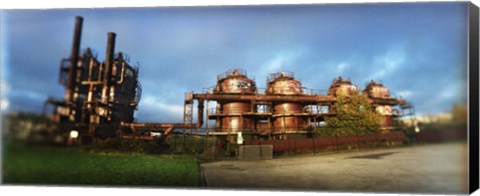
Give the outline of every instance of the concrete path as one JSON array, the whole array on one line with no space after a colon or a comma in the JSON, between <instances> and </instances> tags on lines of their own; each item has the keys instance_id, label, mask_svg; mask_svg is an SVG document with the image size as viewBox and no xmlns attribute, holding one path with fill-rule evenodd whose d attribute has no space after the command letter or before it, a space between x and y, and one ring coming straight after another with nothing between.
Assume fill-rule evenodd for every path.
<instances>
[{"instance_id":1,"label":"concrete path","mask_svg":"<svg viewBox=\"0 0 480 196\"><path fill-rule=\"evenodd\" d=\"M269 190L282 190L325 191L334 192L338 191L359 192L430 193L438 193L449 194L453 193L462 194L467 192L467 149L466 143L449 143L443 144L425 145L374 150L369 150L336 154L313 155L307 155L269 160L245 161L223 161L201 164L206 185L210 188L223 188Z\"/></svg>"}]
</instances>

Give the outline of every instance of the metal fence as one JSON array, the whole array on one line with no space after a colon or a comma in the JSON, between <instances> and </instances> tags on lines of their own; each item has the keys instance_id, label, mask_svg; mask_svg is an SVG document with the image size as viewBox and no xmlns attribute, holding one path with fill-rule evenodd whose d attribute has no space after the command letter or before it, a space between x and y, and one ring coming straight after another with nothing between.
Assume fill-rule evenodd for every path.
<instances>
[{"instance_id":1,"label":"metal fence","mask_svg":"<svg viewBox=\"0 0 480 196\"><path fill-rule=\"evenodd\" d=\"M250 145L271 145L273 148L274 157L309 153L313 155L321 153L361 149L395 146L403 143L407 141L406 135L401 131L394 131L389 133L375 134L354 136L334 137L320 137L313 134L282 134L271 137L254 135L246 136L242 144L237 144L237 135L223 135L197 134L185 133L177 132L170 135L165 142L168 144L170 153L175 154L196 154L205 159L235 159L238 154L238 150L241 145L247 146Z\"/></svg>"}]
</instances>

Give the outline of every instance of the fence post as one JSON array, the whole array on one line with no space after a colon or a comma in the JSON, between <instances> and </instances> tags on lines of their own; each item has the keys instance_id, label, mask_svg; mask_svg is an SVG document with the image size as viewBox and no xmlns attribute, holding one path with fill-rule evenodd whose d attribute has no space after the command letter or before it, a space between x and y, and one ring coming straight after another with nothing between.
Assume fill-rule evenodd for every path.
<instances>
[{"instance_id":1,"label":"fence post","mask_svg":"<svg viewBox=\"0 0 480 196\"><path fill-rule=\"evenodd\" d=\"M297 143L296 138L292 137L293 144L292 153L294 155L295 155L297 148Z\"/></svg>"},{"instance_id":2,"label":"fence post","mask_svg":"<svg viewBox=\"0 0 480 196\"><path fill-rule=\"evenodd\" d=\"M316 152L315 137L315 133L313 133L312 138L312 142L313 152L314 157Z\"/></svg>"},{"instance_id":3,"label":"fence post","mask_svg":"<svg viewBox=\"0 0 480 196\"><path fill-rule=\"evenodd\" d=\"M182 151L184 154L185 150L185 129L183 129L183 135L182 133L183 136L182 147Z\"/></svg>"},{"instance_id":4,"label":"fence post","mask_svg":"<svg viewBox=\"0 0 480 196\"><path fill-rule=\"evenodd\" d=\"M338 141L338 137L339 136L335 135L335 145L336 149L335 147L337 153L339 150Z\"/></svg>"},{"instance_id":5,"label":"fence post","mask_svg":"<svg viewBox=\"0 0 480 196\"><path fill-rule=\"evenodd\" d=\"M358 131L356 131L356 142L357 150L359 151L360 150L359 139Z\"/></svg>"},{"instance_id":6,"label":"fence post","mask_svg":"<svg viewBox=\"0 0 480 196\"><path fill-rule=\"evenodd\" d=\"M203 138L202 143L202 147L203 149L202 148L202 153L206 151L206 145L207 135L208 135L206 131L205 134L202 138Z\"/></svg>"},{"instance_id":7,"label":"fence post","mask_svg":"<svg viewBox=\"0 0 480 196\"><path fill-rule=\"evenodd\" d=\"M175 132L173 135L174 145L173 153L175 153L177 148L177 143L176 139L177 139Z\"/></svg>"},{"instance_id":8,"label":"fence post","mask_svg":"<svg viewBox=\"0 0 480 196\"><path fill-rule=\"evenodd\" d=\"M259 141L260 151L260 156L262 160L263 158L263 154L262 141L261 140L257 140Z\"/></svg>"},{"instance_id":9,"label":"fence post","mask_svg":"<svg viewBox=\"0 0 480 196\"><path fill-rule=\"evenodd\" d=\"M213 148L213 159L216 159L216 152L215 154L216 150L217 142L216 144L217 136L216 135L212 136L214 137Z\"/></svg>"},{"instance_id":10,"label":"fence post","mask_svg":"<svg viewBox=\"0 0 480 196\"><path fill-rule=\"evenodd\" d=\"M272 149L273 153L272 151L273 155L275 151L275 136L274 138L273 133L269 133L271 134L270 137L271 135L273 150Z\"/></svg>"},{"instance_id":11,"label":"fence post","mask_svg":"<svg viewBox=\"0 0 480 196\"><path fill-rule=\"evenodd\" d=\"M291 156L290 142L289 138L285 138L287 143L288 155L289 156Z\"/></svg>"}]
</instances>

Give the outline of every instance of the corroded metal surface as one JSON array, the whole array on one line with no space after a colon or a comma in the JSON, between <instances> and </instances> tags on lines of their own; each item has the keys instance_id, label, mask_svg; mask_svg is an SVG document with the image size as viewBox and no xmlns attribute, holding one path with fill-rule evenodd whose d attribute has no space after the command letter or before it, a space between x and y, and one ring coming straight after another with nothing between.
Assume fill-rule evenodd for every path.
<instances>
[{"instance_id":1,"label":"corroded metal surface","mask_svg":"<svg viewBox=\"0 0 480 196\"><path fill-rule=\"evenodd\" d=\"M298 114L303 113L303 109L306 103L303 102L285 102L273 102L273 131L296 129L303 129L305 125L305 120L303 117L295 116L290 116L293 114ZM281 72L277 73L271 74L267 81L267 89L265 93L268 95L281 95L287 97L295 95L297 98L302 96L302 87L300 82L294 78L293 73L287 72Z\"/></svg>"},{"instance_id":2,"label":"corroded metal surface","mask_svg":"<svg viewBox=\"0 0 480 196\"><path fill-rule=\"evenodd\" d=\"M303 113L303 105L298 103L279 103L274 105L273 110L273 115L278 117L274 117L273 125L274 129L281 131L281 130L286 129L303 129L305 125L305 120L303 117L293 116L290 115L294 114L298 114Z\"/></svg>"},{"instance_id":3,"label":"corroded metal surface","mask_svg":"<svg viewBox=\"0 0 480 196\"><path fill-rule=\"evenodd\" d=\"M251 94L256 93L256 86L254 81L248 78L245 71L237 69L233 69L235 70L228 71L224 73L219 75L217 78L218 78L217 85L214 91L216 93L234 93Z\"/></svg>"},{"instance_id":4,"label":"corroded metal surface","mask_svg":"<svg viewBox=\"0 0 480 196\"><path fill-rule=\"evenodd\" d=\"M77 66L72 65L76 65L79 57L80 44L83 21L83 17L77 16L75 20L75 25L74 34L71 53L70 58L70 66L68 72L68 76L66 86L65 96L65 100L68 104L73 98L76 84Z\"/></svg>"},{"instance_id":5,"label":"corroded metal surface","mask_svg":"<svg viewBox=\"0 0 480 196\"><path fill-rule=\"evenodd\" d=\"M383 84L379 83L376 82L372 80L367 85L363 92L367 94L369 97L374 98L380 98L382 99L391 98L390 95L389 89L383 86Z\"/></svg>"},{"instance_id":6,"label":"corroded metal surface","mask_svg":"<svg viewBox=\"0 0 480 196\"><path fill-rule=\"evenodd\" d=\"M115 54L115 33L108 33L107 37L106 58L104 62L100 62L90 48L80 52L80 45L83 17L77 17L76 20L71 55L69 59L62 60L60 68L59 82L65 86L65 97L64 101L57 101L47 100L46 104L52 104L54 108L52 116L53 121L57 123L73 123L78 125L84 131L91 135L95 135L97 130L96 126L105 125L117 126L121 122L134 122L134 112L137 108L140 97L141 91L138 80L138 67L131 66L128 61L121 52ZM69 130L59 130L62 131L71 131Z\"/></svg>"},{"instance_id":7,"label":"corroded metal surface","mask_svg":"<svg viewBox=\"0 0 480 196\"><path fill-rule=\"evenodd\" d=\"M241 117L243 113L247 113L252 111L252 107L250 101L243 101L235 99L229 100L217 100L217 109L216 113L221 115L221 116L217 123L217 128L220 128L224 131L235 132L241 129L248 128L252 128L252 118ZM249 94L253 95L257 91L256 86L254 81L248 78L246 72L243 70L238 69L234 69L221 74L217 78L217 85L213 91L217 94Z\"/></svg>"},{"instance_id":8,"label":"corroded metal surface","mask_svg":"<svg viewBox=\"0 0 480 196\"><path fill-rule=\"evenodd\" d=\"M273 95L259 94L249 95L217 94L193 94L193 98L196 99L212 100L225 101L231 100L240 101L246 101L267 102L303 102L309 104L316 104L318 103L323 104L327 104L335 102L336 100L334 97L330 96L306 95L291 96L277 95Z\"/></svg>"},{"instance_id":9,"label":"corroded metal surface","mask_svg":"<svg viewBox=\"0 0 480 196\"><path fill-rule=\"evenodd\" d=\"M358 93L358 88L348 80L340 77L335 79L330 87L328 95L321 95L303 94L301 83L295 79L293 73L287 72L280 72L272 74L267 78L267 88L264 94L259 94L248 88L242 89L241 86L246 87L250 85L237 85L239 81L254 84L246 76L246 72L234 69L219 75L216 90L212 93L196 94L192 94L191 99L215 100L217 103L216 109L210 114L209 119L216 120L216 128L225 131L237 131L241 129L253 129L263 133L266 130L273 132L295 130L303 130L313 123L323 120L323 116L328 115L335 115L331 113L316 113L308 109L314 106L328 107L336 103L336 96L341 95L352 95ZM383 126L392 126L392 119L389 112L392 106L406 103L402 100L383 96L385 97L370 97L370 101L377 110L385 116L381 122ZM269 107L269 111L258 111L257 104L262 104Z\"/></svg>"},{"instance_id":10,"label":"corroded metal surface","mask_svg":"<svg viewBox=\"0 0 480 196\"><path fill-rule=\"evenodd\" d=\"M339 77L333 81L329 89L328 94L329 95L333 96L337 96L341 95L346 96L354 95L354 94L358 93L358 89L356 85L353 84L348 80L341 77Z\"/></svg>"},{"instance_id":11,"label":"corroded metal surface","mask_svg":"<svg viewBox=\"0 0 480 196\"><path fill-rule=\"evenodd\" d=\"M238 131L239 129L248 128L252 128L252 118L242 117L242 114L247 113L251 111L251 104L247 102L229 102L227 103L221 104L222 112L221 112L224 116L221 121L222 121L222 129L226 131Z\"/></svg>"},{"instance_id":12,"label":"corroded metal surface","mask_svg":"<svg viewBox=\"0 0 480 196\"><path fill-rule=\"evenodd\" d=\"M59 82L65 86L65 99L61 101L49 99L45 103L54 105L54 111L52 117L57 123L73 123L89 129L89 134L95 135L95 127L102 125L125 127L133 130L141 128L152 129L167 129L171 131L176 128L197 129L202 127L204 114L204 101L213 101L217 102L216 107L212 113L207 113L207 119L216 120L214 127L225 132L247 131L265 134L278 134L278 130L284 132L306 131L311 125L315 126L326 115L335 115L327 110L336 103L337 95L352 95L358 93L358 87L347 80L340 77L334 80L330 87L327 96L308 92L291 72L281 72L270 74L266 83L267 87L264 94L259 93L254 79L248 77L246 71L239 69L233 69L218 75L216 86L200 94L188 93L185 100L184 123L135 123L134 114L140 100L141 89L138 79L138 66L134 67L129 64L128 56L124 56L121 52L115 54L115 33L108 33L108 37L106 52L106 58L104 62L98 61L89 47L81 54L80 45L83 17L76 17L74 35L70 58L62 60L60 70ZM392 126L394 117L400 116L392 108L397 105L404 106L408 105L405 100L395 98L390 96L389 89L378 83L371 81L363 92L367 94L374 110L385 116L382 120L383 126ZM198 121L193 124L193 106L194 100L198 101ZM327 108L325 112L319 112L319 108Z\"/></svg>"},{"instance_id":13,"label":"corroded metal surface","mask_svg":"<svg viewBox=\"0 0 480 196\"><path fill-rule=\"evenodd\" d=\"M247 102L230 102L222 104L222 114L242 114L246 112L250 112L251 110L251 104Z\"/></svg>"},{"instance_id":14,"label":"corroded metal surface","mask_svg":"<svg viewBox=\"0 0 480 196\"><path fill-rule=\"evenodd\" d=\"M292 74L288 72L278 72L280 73L275 73L270 75L269 79L267 81L267 88L265 92L267 94L271 94L290 95L298 95L302 94L302 90L301 83L297 80L294 79L293 74Z\"/></svg>"},{"instance_id":15,"label":"corroded metal surface","mask_svg":"<svg viewBox=\"0 0 480 196\"><path fill-rule=\"evenodd\" d=\"M273 114L289 114L302 113L303 111L303 105L298 103L279 103L274 105Z\"/></svg>"}]
</instances>

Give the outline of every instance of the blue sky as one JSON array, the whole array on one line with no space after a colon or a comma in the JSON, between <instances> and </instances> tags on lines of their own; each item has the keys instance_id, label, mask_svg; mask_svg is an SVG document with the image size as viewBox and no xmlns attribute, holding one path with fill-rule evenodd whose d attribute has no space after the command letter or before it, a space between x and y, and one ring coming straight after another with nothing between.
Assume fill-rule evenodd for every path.
<instances>
[{"instance_id":1,"label":"blue sky","mask_svg":"<svg viewBox=\"0 0 480 196\"><path fill-rule=\"evenodd\" d=\"M346 77L363 89L366 83L372 79L381 82L390 89L393 95L402 97L414 104L417 114L430 114L449 111L453 103L466 101L467 33L467 3L463 2L440 3L366 4L272 6L144 8L96 9L2 10L0 21L0 48L2 108L11 111L25 111L40 112L44 100L50 96L61 99L65 91L58 81L60 59L69 57L73 34L74 16L84 16L81 49L91 48L98 53L98 60L104 61L107 32L117 32L116 50L129 54L132 64L140 63L140 79L143 89L142 100L136 115L140 122L182 122L183 94L188 91L201 92L203 88L215 85L217 74L233 68L245 69L251 78L255 78L258 87L264 88L267 74L282 71L292 71L304 87L326 91L333 79L339 76Z\"/></svg>"}]
</instances>

